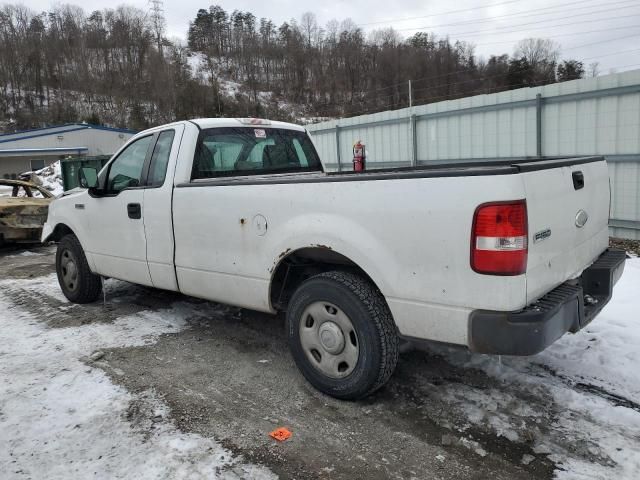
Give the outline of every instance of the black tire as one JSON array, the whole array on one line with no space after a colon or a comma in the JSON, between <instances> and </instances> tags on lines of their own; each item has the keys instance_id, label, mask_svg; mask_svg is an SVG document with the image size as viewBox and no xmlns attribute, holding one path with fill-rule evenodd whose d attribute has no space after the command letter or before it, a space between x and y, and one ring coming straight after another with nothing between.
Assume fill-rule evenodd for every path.
<instances>
[{"instance_id":1,"label":"black tire","mask_svg":"<svg viewBox=\"0 0 640 480\"><path fill-rule=\"evenodd\" d=\"M367 280L355 274L341 271L332 271L313 276L302 283L292 296L287 311L287 328L290 351L299 369L306 379L319 391L339 399L352 400L363 398L377 390L385 384L394 372L399 357L399 341L394 321L384 298L374 285ZM301 335L301 322L315 322L302 316L318 302L326 302L341 309L350 321L357 338L358 355L355 367L344 378L333 378L319 370L320 360L314 365L313 359L305 349Z\"/></svg>"},{"instance_id":2,"label":"black tire","mask_svg":"<svg viewBox=\"0 0 640 480\"><path fill-rule=\"evenodd\" d=\"M58 244L56 255L56 270L59 283L65 297L72 302L82 304L94 302L99 298L102 290L102 283L99 275L93 274L89 267L82 247L76 236L72 234L68 234L62 238ZM75 275L71 279L69 275L70 268L65 267L71 264L68 262L72 262Z\"/></svg>"}]
</instances>

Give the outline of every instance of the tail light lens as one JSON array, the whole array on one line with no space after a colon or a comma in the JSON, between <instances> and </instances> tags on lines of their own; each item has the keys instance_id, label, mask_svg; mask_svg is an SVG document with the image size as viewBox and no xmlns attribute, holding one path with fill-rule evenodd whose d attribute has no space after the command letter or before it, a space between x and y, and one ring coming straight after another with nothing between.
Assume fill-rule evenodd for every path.
<instances>
[{"instance_id":1,"label":"tail light lens","mask_svg":"<svg viewBox=\"0 0 640 480\"><path fill-rule=\"evenodd\" d=\"M478 273L496 275L519 275L525 273L527 264L528 246L527 242L528 234L526 200L522 200L490 203L480 205L475 212L473 222L471 244L471 268Z\"/></svg>"}]
</instances>

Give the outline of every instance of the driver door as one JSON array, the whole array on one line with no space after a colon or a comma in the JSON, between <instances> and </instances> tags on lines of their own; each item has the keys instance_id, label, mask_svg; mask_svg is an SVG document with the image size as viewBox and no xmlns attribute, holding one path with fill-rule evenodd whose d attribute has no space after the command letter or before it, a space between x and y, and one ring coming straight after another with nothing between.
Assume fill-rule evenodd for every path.
<instances>
[{"instance_id":1,"label":"driver door","mask_svg":"<svg viewBox=\"0 0 640 480\"><path fill-rule=\"evenodd\" d=\"M146 257L146 243L143 219L144 197L144 186L143 175L152 149L154 134L134 140L110 162L104 180L105 194L98 197L89 197L86 202L89 211L90 225L89 243L86 250L92 256L97 274L145 285L152 285Z\"/></svg>"}]
</instances>

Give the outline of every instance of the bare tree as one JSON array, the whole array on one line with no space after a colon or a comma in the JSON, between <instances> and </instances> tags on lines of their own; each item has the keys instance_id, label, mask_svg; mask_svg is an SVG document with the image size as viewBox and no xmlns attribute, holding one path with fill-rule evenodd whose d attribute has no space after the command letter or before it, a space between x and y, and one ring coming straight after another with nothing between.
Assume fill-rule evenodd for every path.
<instances>
[{"instance_id":1,"label":"bare tree","mask_svg":"<svg viewBox=\"0 0 640 480\"><path fill-rule=\"evenodd\" d=\"M519 42L516 47L514 53L515 60L524 60L524 62L530 70L529 76L532 85L551 83L555 81L555 75L557 63L560 56L560 44L550 39L534 38L528 38Z\"/></svg>"},{"instance_id":2,"label":"bare tree","mask_svg":"<svg viewBox=\"0 0 640 480\"><path fill-rule=\"evenodd\" d=\"M372 31L369 35L369 42L374 45L381 46L386 45L395 47L401 43L402 43L402 38L399 33L391 27L382 29L376 29Z\"/></svg>"},{"instance_id":3,"label":"bare tree","mask_svg":"<svg viewBox=\"0 0 640 480\"><path fill-rule=\"evenodd\" d=\"M305 38L307 45L307 47L311 47L313 45L313 41L317 38L319 28L317 22L315 14L311 12L306 12L302 14L300 23L300 27L301 31Z\"/></svg>"},{"instance_id":4,"label":"bare tree","mask_svg":"<svg viewBox=\"0 0 640 480\"><path fill-rule=\"evenodd\" d=\"M560 56L561 48L559 43L549 39L535 38L528 38L520 41L517 45L514 52L514 57L519 58L525 58L529 64L535 67L536 66L543 63L557 63Z\"/></svg>"}]
</instances>

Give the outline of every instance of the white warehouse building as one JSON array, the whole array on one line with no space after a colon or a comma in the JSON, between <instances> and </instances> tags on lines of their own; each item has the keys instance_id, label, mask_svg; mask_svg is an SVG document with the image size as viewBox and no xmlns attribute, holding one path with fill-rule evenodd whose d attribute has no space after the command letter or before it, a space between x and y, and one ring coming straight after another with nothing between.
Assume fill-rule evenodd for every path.
<instances>
[{"instance_id":1,"label":"white warehouse building","mask_svg":"<svg viewBox=\"0 0 640 480\"><path fill-rule=\"evenodd\" d=\"M135 132L130 130L78 123L35 129L0 135L0 178L15 178L22 173L40 169L61 159L69 157L85 156L89 157L114 154Z\"/></svg>"}]
</instances>

